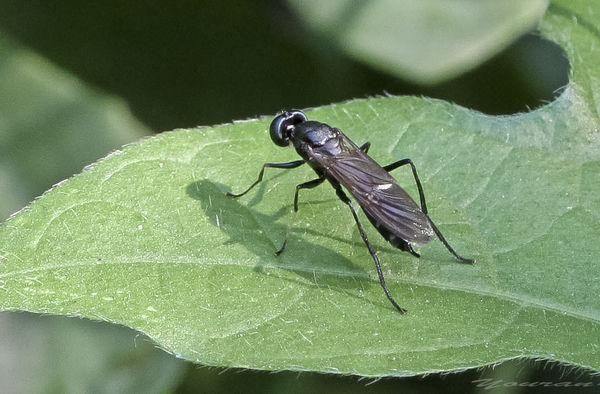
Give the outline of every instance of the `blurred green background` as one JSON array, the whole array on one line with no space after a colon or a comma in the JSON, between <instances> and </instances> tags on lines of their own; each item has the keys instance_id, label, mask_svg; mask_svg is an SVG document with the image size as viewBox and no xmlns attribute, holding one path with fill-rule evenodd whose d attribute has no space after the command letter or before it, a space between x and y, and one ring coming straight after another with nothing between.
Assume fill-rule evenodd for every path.
<instances>
[{"instance_id":1,"label":"blurred green background","mask_svg":"<svg viewBox=\"0 0 600 394\"><path fill-rule=\"evenodd\" d=\"M178 1L170 3L151 1L125 2L110 0L88 3L66 0L60 2L0 0L0 219L4 219L62 179L80 171L86 165L127 143L154 132L228 122L277 112L285 108L307 108L373 95L420 95L444 99L490 114L510 114L536 108L554 99L568 81L568 63L561 49L530 30L536 23L520 21L513 30L501 34L457 73L456 68L445 73L417 75L406 67L383 67L377 58L348 47L350 28L317 17L335 17L350 26L360 26L362 8L343 1L331 1L341 8L315 15L312 1ZM370 382L356 378L285 372L276 374L209 368L191 365L159 350L143 336L124 328L95 322L22 313L0 314L0 392L304 392L311 390L334 392L447 392L449 387L460 392L481 392L471 381L486 378L523 381L586 381L590 378L583 372L535 361L511 361L497 367L446 375ZM416 47L426 47L427 36L415 30L414 35L398 37ZM528 10L515 8L496 18L505 25ZM441 50L437 58L426 53L425 61L446 62ZM452 37L453 26L449 24L436 33ZM466 0L452 2L466 9L474 4ZM336 28L319 28L317 21ZM486 10L488 16L500 11ZM398 1L402 7L412 2Z\"/></svg>"}]
</instances>

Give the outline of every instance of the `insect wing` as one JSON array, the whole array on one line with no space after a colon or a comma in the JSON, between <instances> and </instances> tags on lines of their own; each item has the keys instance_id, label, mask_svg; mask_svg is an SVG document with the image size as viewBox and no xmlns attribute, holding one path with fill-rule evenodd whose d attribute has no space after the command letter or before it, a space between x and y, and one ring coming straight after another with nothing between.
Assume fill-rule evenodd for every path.
<instances>
[{"instance_id":1,"label":"insect wing","mask_svg":"<svg viewBox=\"0 0 600 394\"><path fill-rule=\"evenodd\" d=\"M388 232L412 244L420 245L429 242L434 234L428 219L411 197L398 185L394 178L377 163L358 148L344 136L342 153L327 158L327 172L348 190L354 197L368 216L377 224L384 227Z\"/></svg>"}]
</instances>

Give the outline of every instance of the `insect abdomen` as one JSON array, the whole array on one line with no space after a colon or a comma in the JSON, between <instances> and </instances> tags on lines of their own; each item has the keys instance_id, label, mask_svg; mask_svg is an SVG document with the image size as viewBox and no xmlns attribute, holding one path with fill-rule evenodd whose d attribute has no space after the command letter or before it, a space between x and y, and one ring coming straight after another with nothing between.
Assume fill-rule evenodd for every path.
<instances>
[{"instance_id":1,"label":"insect abdomen","mask_svg":"<svg viewBox=\"0 0 600 394\"><path fill-rule=\"evenodd\" d=\"M375 219L365 211L363 211L369 220L372 224L382 236L386 240L395 247L399 249L404 251L408 251L412 250L408 242L404 240L397 236L391 231L383 224Z\"/></svg>"}]
</instances>

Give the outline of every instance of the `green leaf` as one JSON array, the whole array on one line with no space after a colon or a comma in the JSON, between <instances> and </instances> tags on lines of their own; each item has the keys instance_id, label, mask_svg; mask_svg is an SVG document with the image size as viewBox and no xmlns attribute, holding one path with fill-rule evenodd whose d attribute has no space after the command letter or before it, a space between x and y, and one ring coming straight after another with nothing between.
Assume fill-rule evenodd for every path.
<instances>
[{"instance_id":1,"label":"green leaf","mask_svg":"<svg viewBox=\"0 0 600 394\"><path fill-rule=\"evenodd\" d=\"M481 64L504 49L520 36L533 28L539 22L548 4L548 0L512 0L497 1L465 0L443 1L403 0L374 0L366 2L359 2L348 0L287 0L290 5L308 28L316 33L319 45L328 42L335 45L352 57L373 67L421 84L435 84L455 77Z\"/></svg>"},{"instance_id":2,"label":"green leaf","mask_svg":"<svg viewBox=\"0 0 600 394\"><path fill-rule=\"evenodd\" d=\"M268 118L201 129L175 131L126 147L44 195L0 228L0 307L108 320L140 330L180 357L205 364L275 370L287 369L359 374L369 376L409 375L468 368L517 357L542 357L600 369L598 349L600 274L595 258L599 255L600 170L599 107L594 93L600 90L599 35L592 22L600 18L600 6L587 2L552 5L541 26L542 33L564 47L574 68L571 83L556 101L531 113L500 117L487 116L443 102L411 97L390 97L354 101L308 111L308 116L339 127L358 143L370 140L372 156L383 164L402 157L412 157L423 181L432 218L460 253L477 258L476 266L458 264L437 241L421 249L421 260L392 248L370 227L367 232L380 253L390 291L410 313L402 317L389 305L377 281L372 263L349 213L327 186L301 193L300 211L293 215L291 207L294 185L315 176L307 167L287 172L270 170L261 186L242 199L225 198L226 190L242 190L254 180L262 162L288 161L298 158L291 149L277 149L268 141ZM397 171L398 180L414 195L411 177L406 171ZM278 258L272 254L287 236L287 251Z\"/></svg>"}]
</instances>

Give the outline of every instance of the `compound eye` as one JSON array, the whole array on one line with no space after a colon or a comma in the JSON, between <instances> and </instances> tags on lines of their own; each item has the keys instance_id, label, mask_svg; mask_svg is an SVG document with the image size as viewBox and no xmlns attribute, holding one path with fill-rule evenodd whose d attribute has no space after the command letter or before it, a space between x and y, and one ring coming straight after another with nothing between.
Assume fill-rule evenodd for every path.
<instances>
[{"instance_id":1,"label":"compound eye","mask_svg":"<svg viewBox=\"0 0 600 394\"><path fill-rule=\"evenodd\" d=\"M270 126L270 135L272 140L276 145L284 147L289 145L290 133L295 126L307 120L306 115L302 111L296 110L290 110L292 111L287 111L275 117Z\"/></svg>"},{"instance_id":2,"label":"compound eye","mask_svg":"<svg viewBox=\"0 0 600 394\"><path fill-rule=\"evenodd\" d=\"M281 114L273 119L270 126L270 135L272 140L276 145L284 147L289 145L289 138L286 128L287 122L285 114Z\"/></svg>"}]
</instances>

